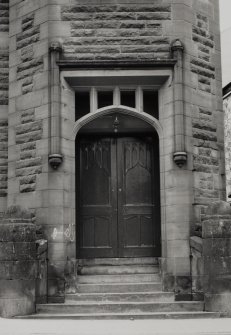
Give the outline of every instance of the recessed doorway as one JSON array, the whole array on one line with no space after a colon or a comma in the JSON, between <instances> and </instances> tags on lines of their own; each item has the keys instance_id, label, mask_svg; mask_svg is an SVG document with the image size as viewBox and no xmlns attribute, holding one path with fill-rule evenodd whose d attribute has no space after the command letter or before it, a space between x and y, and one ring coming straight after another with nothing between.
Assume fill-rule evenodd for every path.
<instances>
[{"instance_id":1,"label":"recessed doorway","mask_svg":"<svg viewBox=\"0 0 231 335\"><path fill-rule=\"evenodd\" d=\"M77 258L114 257L131 257L160 256L160 194L158 137L156 133L151 134L147 134L85 135L79 135L76 140L76 180L77 236Z\"/></svg>"}]
</instances>

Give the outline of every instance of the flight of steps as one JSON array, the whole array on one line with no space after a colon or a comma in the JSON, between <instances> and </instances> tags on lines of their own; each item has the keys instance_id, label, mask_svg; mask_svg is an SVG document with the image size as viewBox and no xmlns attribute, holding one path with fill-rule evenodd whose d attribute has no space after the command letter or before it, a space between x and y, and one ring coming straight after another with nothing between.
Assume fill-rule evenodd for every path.
<instances>
[{"instance_id":1,"label":"flight of steps","mask_svg":"<svg viewBox=\"0 0 231 335\"><path fill-rule=\"evenodd\" d=\"M78 293L74 294L67 294L65 303L61 304L37 304L37 314L30 316L30 318L63 319L132 319L175 318L191 318L218 317L218 313L207 313L203 312L204 302L178 302L174 301L174 293L162 292L162 287L159 272L158 260L155 258L113 258L111 259L91 259L79 261L78 276Z\"/></svg>"}]
</instances>

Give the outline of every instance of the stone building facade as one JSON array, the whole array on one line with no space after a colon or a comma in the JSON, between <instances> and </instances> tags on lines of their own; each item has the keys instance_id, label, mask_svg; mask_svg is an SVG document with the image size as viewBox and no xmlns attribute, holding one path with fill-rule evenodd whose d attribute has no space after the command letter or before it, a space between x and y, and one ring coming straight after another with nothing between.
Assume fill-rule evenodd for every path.
<instances>
[{"instance_id":1,"label":"stone building facade","mask_svg":"<svg viewBox=\"0 0 231 335\"><path fill-rule=\"evenodd\" d=\"M231 156L230 149L230 131L231 127L230 112L230 83L228 83L223 89L223 105L225 116L224 114L225 119L224 120L225 140L225 158L226 178L226 188L227 200L229 201L231 193L231 184L230 163Z\"/></svg>"},{"instance_id":2,"label":"stone building facade","mask_svg":"<svg viewBox=\"0 0 231 335\"><path fill-rule=\"evenodd\" d=\"M0 211L4 212L13 205L32 210L40 237L48 242L48 262L46 299L50 302L63 302L67 293L76 291L76 266L79 258L110 258L151 256L160 258L163 287L164 291L174 291L178 300L188 300L197 295L192 289L192 270L190 244L190 236L202 237L202 224L208 205L215 201L225 200L224 142L221 79L219 21L219 6L217 0L146 0L141 2L136 0L0 0ZM117 194L115 198L120 202L119 192L124 192L118 182L137 164L148 171L151 178L137 171L126 184L132 195L142 193L142 185L151 183L152 201L146 206L144 198L133 197L135 203L111 203L112 211L119 212L122 217L116 216L109 225L104 222L114 217L111 213L102 224L99 218L106 215L102 208L103 199L99 210L96 204L101 195L103 181L101 173L93 175L105 164L111 184L106 184L104 191L109 187ZM124 138L138 157L132 159L124 171L112 176L114 164L120 169L120 160L129 160ZM132 215L145 227L143 233L136 230L134 240L128 241L138 221L129 222ZM93 214L83 214L88 199L97 208ZM84 173L82 164L86 163L89 170L88 160L94 160L91 174ZM110 226L115 221L117 229L123 231L115 238ZM149 243L147 236L155 233L155 239ZM120 227L120 220L128 222L125 229ZM113 156L113 146L116 141L117 153ZM148 141L152 141L152 149L148 149ZM91 140L100 135L103 139ZM111 235L108 243L106 234ZM89 190L84 199L85 189ZM110 150L111 156L105 157ZM154 247L148 249L148 243Z\"/></svg>"}]
</instances>

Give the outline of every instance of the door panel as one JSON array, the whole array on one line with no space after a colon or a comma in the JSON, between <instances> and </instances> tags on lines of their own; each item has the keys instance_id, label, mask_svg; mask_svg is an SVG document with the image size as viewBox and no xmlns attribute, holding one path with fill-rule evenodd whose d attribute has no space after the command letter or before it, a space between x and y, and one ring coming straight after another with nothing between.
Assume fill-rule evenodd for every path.
<instances>
[{"instance_id":1,"label":"door panel","mask_svg":"<svg viewBox=\"0 0 231 335\"><path fill-rule=\"evenodd\" d=\"M113 139L107 138L96 138L94 139L81 139L79 147L79 176L80 174L79 185L80 189L79 194L79 212L80 214L77 234L78 242L78 257L113 257L117 255L117 211L116 184L116 166L110 163L116 160L116 147Z\"/></svg>"},{"instance_id":2,"label":"door panel","mask_svg":"<svg viewBox=\"0 0 231 335\"><path fill-rule=\"evenodd\" d=\"M80 140L78 151L79 181L79 189L78 198L79 208L77 221L78 257L128 257L159 256L159 179L158 168L156 171L154 165L158 166L158 154L153 143L153 138L147 137L129 137L115 138L95 137Z\"/></svg>"},{"instance_id":3,"label":"door panel","mask_svg":"<svg viewBox=\"0 0 231 335\"><path fill-rule=\"evenodd\" d=\"M153 164L154 160L153 153L153 146L151 138L120 138L117 143L118 161L118 214L119 248L120 256L129 257L154 256L158 249L156 241L157 237L154 231L154 226L159 224L159 222L154 222L154 194L153 189L155 185L153 174ZM159 185L156 182L156 187Z\"/></svg>"}]
</instances>

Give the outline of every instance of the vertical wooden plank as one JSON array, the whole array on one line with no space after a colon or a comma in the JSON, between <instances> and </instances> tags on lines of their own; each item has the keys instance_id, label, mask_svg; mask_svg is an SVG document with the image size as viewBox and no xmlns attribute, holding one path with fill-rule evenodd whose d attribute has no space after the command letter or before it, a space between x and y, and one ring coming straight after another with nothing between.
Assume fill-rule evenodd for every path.
<instances>
[{"instance_id":1,"label":"vertical wooden plank","mask_svg":"<svg viewBox=\"0 0 231 335\"><path fill-rule=\"evenodd\" d=\"M123 198L124 186L124 182L123 178L124 174L124 161L123 142L124 138L118 138L117 141L117 171L118 199L117 201L118 207L118 255L119 257L123 257L123 251L125 243L125 238L124 240L125 235L123 221L123 208L124 202L125 202Z\"/></svg>"},{"instance_id":2,"label":"vertical wooden plank","mask_svg":"<svg viewBox=\"0 0 231 335\"><path fill-rule=\"evenodd\" d=\"M111 195L112 199L111 198L112 210L112 220L113 226L111 232L112 241L112 245L114 250L114 257L118 257L119 253L118 248L118 183L117 162L118 158L117 153L117 139L112 137L111 142L111 187L112 187L111 191Z\"/></svg>"}]
</instances>

